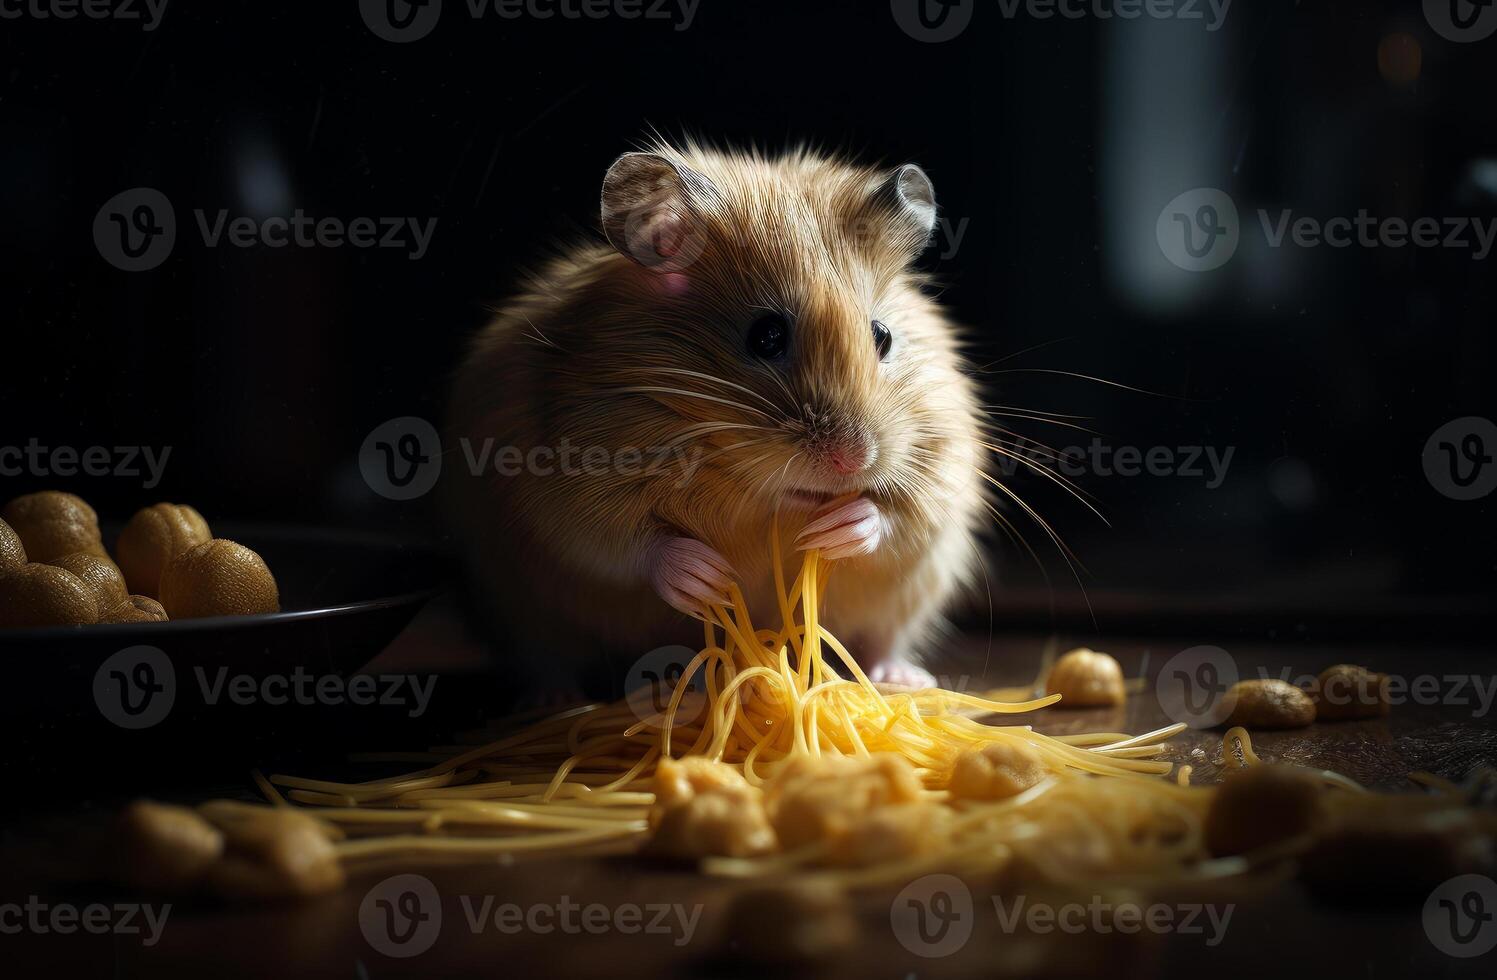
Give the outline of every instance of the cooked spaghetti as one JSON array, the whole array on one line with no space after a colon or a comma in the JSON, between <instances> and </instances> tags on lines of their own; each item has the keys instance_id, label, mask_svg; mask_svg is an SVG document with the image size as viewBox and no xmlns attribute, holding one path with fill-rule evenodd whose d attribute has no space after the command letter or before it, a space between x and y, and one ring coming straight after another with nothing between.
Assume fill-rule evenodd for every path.
<instances>
[{"instance_id":1,"label":"cooked spaghetti","mask_svg":"<svg viewBox=\"0 0 1497 980\"><path fill-rule=\"evenodd\" d=\"M939 689L885 694L872 684L843 645L817 619L829 568L811 551L787 588L777 545L774 554L780 623L774 629L757 626L736 586L730 604L713 608L701 651L688 663L662 711L642 701L656 692L638 692L621 702L564 712L405 776L353 784L274 775L260 785L273 805L305 804L346 833L335 845L343 862L640 846L666 829L661 771L692 759L703 773L715 762L743 793L714 820L744 819L764 799L779 820L780 838L759 836L751 846L725 846L710 834L692 846L710 872L742 876L801 867L835 866L848 881L886 879L920 867L956 863L967 869L1019 859L1048 876L1184 872L1207 860L1201 829L1211 790L1190 786L1184 769L1171 781L1172 764L1154 757L1183 724L1132 737L1118 732L1049 737L1022 726L985 724L974 717L1028 712L1056 702L1058 695L1010 702ZM853 777L877 781L864 823L844 813L822 821L838 833L786 833L790 809L820 817L816 797L792 788L797 771L803 788ZM1018 764L1031 774L996 797L951 784L963 755L1008 779ZM871 775L888 755L918 780L912 793L889 792L901 774Z\"/></svg>"}]
</instances>

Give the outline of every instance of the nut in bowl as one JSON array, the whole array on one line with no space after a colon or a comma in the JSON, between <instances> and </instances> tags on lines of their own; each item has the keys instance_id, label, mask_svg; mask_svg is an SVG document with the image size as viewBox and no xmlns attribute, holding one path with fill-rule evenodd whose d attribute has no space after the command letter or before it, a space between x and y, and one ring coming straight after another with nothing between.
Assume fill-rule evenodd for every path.
<instances>
[{"instance_id":1,"label":"nut in bowl","mask_svg":"<svg viewBox=\"0 0 1497 980\"><path fill-rule=\"evenodd\" d=\"M205 518L191 506L163 502L138 511L125 526L116 544L118 566L105 548L96 513L81 497L57 491L42 491L15 498L4 507L0 521L0 629L164 622L171 619L253 615L280 612L279 589L267 564L256 552L229 539L214 539Z\"/></svg>"}]
</instances>

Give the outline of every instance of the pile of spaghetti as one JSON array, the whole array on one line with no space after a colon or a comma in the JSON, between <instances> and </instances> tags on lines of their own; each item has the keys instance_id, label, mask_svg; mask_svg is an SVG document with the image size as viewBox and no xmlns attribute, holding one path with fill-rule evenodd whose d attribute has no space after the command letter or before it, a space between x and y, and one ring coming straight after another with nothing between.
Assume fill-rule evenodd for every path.
<instances>
[{"instance_id":1,"label":"pile of spaghetti","mask_svg":"<svg viewBox=\"0 0 1497 980\"><path fill-rule=\"evenodd\" d=\"M1137 736L1103 733L1051 737L1022 726L984 724L976 718L1028 712L1059 701L1059 695L1010 702L939 689L886 694L874 686L841 643L817 619L829 568L811 551L787 588L777 545L774 554L780 625L758 627L735 585L731 604L713 608L703 647L685 668L662 711L648 690L613 705L591 705L542 720L405 776L354 784L276 775L258 781L270 803L314 815L338 829L333 848L344 865L503 855L612 846L643 847L660 854L701 860L705 870L738 876L813 866L855 881L889 880L923 867L1001 865L1017 858L1057 879L1113 872L1179 873L1208 859L1202 826L1210 791L1188 785L1188 769L1167 780L1173 764L1155 758L1181 725Z\"/></svg>"},{"instance_id":2,"label":"pile of spaghetti","mask_svg":"<svg viewBox=\"0 0 1497 980\"><path fill-rule=\"evenodd\" d=\"M829 570L813 550L787 588L779 548L772 544L779 626L757 626L737 586L706 620L704 647L687 665L662 706L648 689L614 704L576 708L515 729L485 733L480 745L401 756L435 764L403 776L356 783L254 775L268 805L216 800L191 809L139 801L128 809L108 852L124 859L121 878L152 890L208 890L229 898L276 898L334 890L357 868L510 858L522 854L641 850L694 863L709 873L747 878L795 876L844 888L890 882L940 869L1021 874L1064 885L1096 880L1179 881L1233 875L1294 858L1307 878L1365 894L1367 881L1384 890L1399 867L1413 892L1458 873L1497 864L1497 780L1489 771L1464 788L1426 774L1414 774L1431 795L1374 795L1338 773L1259 761L1242 727L1225 732L1221 765L1233 777L1215 785L1191 785L1189 768L1158 758L1182 724L1135 736L1109 732L1055 737L980 720L1041 709L1060 697L1029 698L1034 687L991 692L985 697L939 689L892 693L878 690L817 617Z\"/></svg>"}]
</instances>

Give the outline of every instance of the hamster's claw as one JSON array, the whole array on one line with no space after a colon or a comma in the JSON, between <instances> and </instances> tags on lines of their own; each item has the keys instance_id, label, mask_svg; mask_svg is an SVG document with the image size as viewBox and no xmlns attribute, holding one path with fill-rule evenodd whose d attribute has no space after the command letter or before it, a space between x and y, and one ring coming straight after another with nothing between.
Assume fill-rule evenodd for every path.
<instances>
[{"instance_id":1,"label":"hamster's claw","mask_svg":"<svg viewBox=\"0 0 1497 980\"><path fill-rule=\"evenodd\" d=\"M651 585L663 600L677 610L695 618L703 619L711 605L730 605L729 590L737 575L731 565L716 551L699 541L690 538L678 537L664 540L653 550L650 574Z\"/></svg>"},{"instance_id":2,"label":"hamster's claw","mask_svg":"<svg viewBox=\"0 0 1497 980\"><path fill-rule=\"evenodd\" d=\"M877 550L885 531L885 521L877 505L864 496L848 501L829 505L830 509L816 512L797 537L795 545L798 550L820 549L823 558L836 559L869 554Z\"/></svg>"}]
</instances>

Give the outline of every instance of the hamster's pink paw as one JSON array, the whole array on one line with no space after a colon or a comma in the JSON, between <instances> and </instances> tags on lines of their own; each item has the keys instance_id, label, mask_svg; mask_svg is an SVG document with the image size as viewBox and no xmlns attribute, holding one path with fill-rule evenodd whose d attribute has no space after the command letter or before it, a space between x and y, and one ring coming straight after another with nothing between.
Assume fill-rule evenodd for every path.
<instances>
[{"instance_id":1,"label":"hamster's pink paw","mask_svg":"<svg viewBox=\"0 0 1497 980\"><path fill-rule=\"evenodd\" d=\"M869 554L877 550L885 531L885 521L877 505L864 496L849 501L835 502L814 513L795 541L798 550L820 549L823 558L836 559Z\"/></svg>"},{"instance_id":2,"label":"hamster's pink paw","mask_svg":"<svg viewBox=\"0 0 1497 980\"><path fill-rule=\"evenodd\" d=\"M710 604L730 605L729 588L737 575L726 559L713 549L699 541L690 538L678 537L664 540L652 549L650 564L650 581L657 594L672 607L695 618L703 618Z\"/></svg>"},{"instance_id":3,"label":"hamster's pink paw","mask_svg":"<svg viewBox=\"0 0 1497 980\"><path fill-rule=\"evenodd\" d=\"M876 684L884 684L914 689L923 689L937 687L937 682L933 675L917 665L906 661L896 659L881 662L873 665L866 671L869 680Z\"/></svg>"}]
</instances>

